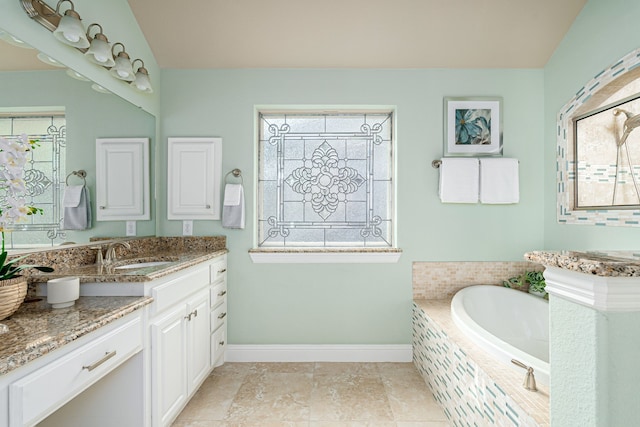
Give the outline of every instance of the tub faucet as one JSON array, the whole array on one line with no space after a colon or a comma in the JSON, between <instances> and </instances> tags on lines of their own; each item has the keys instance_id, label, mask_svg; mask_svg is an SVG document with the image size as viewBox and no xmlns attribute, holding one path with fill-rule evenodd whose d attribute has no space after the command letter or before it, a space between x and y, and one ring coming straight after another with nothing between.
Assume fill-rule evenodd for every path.
<instances>
[{"instance_id":1,"label":"tub faucet","mask_svg":"<svg viewBox=\"0 0 640 427\"><path fill-rule=\"evenodd\" d=\"M110 264L116 261L115 247L119 245L123 246L127 249L131 249L130 245L128 242L124 241L115 241L108 244L107 248L106 253L104 261L105 264Z\"/></svg>"},{"instance_id":2,"label":"tub faucet","mask_svg":"<svg viewBox=\"0 0 640 427\"><path fill-rule=\"evenodd\" d=\"M527 390L534 392L538 391L537 390L536 383L534 375L534 369L531 367L526 365L518 360L512 359L511 362L516 365L527 370L523 384L523 387Z\"/></svg>"}]
</instances>

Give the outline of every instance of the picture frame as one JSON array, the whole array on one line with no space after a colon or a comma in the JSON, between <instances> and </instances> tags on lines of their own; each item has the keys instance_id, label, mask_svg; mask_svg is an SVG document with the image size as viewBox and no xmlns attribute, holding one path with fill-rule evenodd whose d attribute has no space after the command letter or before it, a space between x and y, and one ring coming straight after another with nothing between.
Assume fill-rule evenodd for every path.
<instances>
[{"instance_id":1,"label":"picture frame","mask_svg":"<svg viewBox=\"0 0 640 427\"><path fill-rule=\"evenodd\" d=\"M502 156L502 97L445 97L443 109L444 113L444 156Z\"/></svg>"}]
</instances>

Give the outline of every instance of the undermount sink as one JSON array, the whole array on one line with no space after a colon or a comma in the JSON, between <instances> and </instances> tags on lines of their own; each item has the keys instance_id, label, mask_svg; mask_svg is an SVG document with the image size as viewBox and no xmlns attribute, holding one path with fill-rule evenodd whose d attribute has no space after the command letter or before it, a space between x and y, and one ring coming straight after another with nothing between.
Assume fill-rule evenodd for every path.
<instances>
[{"instance_id":1,"label":"undermount sink","mask_svg":"<svg viewBox=\"0 0 640 427\"><path fill-rule=\"evenodd\" d=\"M171 263L173 261L153 261L149 262L141 262L130 264L123 265L115 267L116 270L131 269L136 269L150 267L163 265Z\"/></svg>"}]
</instances>

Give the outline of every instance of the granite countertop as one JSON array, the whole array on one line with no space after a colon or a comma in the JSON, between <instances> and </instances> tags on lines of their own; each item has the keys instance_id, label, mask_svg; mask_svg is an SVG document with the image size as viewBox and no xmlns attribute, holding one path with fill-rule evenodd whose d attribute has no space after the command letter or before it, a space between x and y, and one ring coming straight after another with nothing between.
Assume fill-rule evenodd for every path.
<instances>
[{"instance_id":1,"label":"granite countertop","mask_svg":"<svg viewBox=\"0 0 640 427\"><path fill-rule=\"evenodd\" d=\"M44 300L23 303L18 310L9 318L0 321L9 328L9 332L0 335L0 376L26 364L116 320L152 302L152 297L80 297L72 307L60 309L54 309Z\"/></svg>"},{"instance_id":2,"label":"granite countertop","mask_svg":"<svg viewBox=\"0 0 640 427\"><path fill-rule=\"evenodd\" d=\"M541 264L548 267L557 267L573 271L600 276L615 277L640 277L640 252L632 251L587 251L583 252L577 251L533 251L525 254L524 259Z\"/></svg>"},{"instance_id":3,"label":"granite countertop","mask_svg":"<svg viewBox=\"0 0 640 427\"><path fill-rule=\"evenodd\" d=\"M146 282L154 280L227 253L226 249L211 251L173 251L166 251L155 253L150 253L132 258L118 259L114 264L100 266L95 264L75 266L56 266L54 273L35 273L30 276L30 283L42 283L54 278L71 276L79 278L81 283L134 282ZM130 264L157 261L166 261L166 264L130 269L120 269L116 267Z\"/></svg>"}]
</instances>

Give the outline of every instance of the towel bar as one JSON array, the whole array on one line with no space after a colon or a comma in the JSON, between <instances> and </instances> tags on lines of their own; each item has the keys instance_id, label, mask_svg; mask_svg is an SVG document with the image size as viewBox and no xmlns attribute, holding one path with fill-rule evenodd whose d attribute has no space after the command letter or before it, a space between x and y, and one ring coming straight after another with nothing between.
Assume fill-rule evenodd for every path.
<instances>
[{"instance_id":1,"label":"towel bar","mask_svg":"<svg viewBox=\"0 0 640 427\"><path fill-rule=\"evenodd\" d=\"M65 184L68 185L68 181L69 177L73 175L77 176L82 179L83 179L84 183L85 186L86 184L86 175L87 175L86 171L81 169L82 170L74 171L73 171L66 176Z\"/></svg>"}]
</instances>

